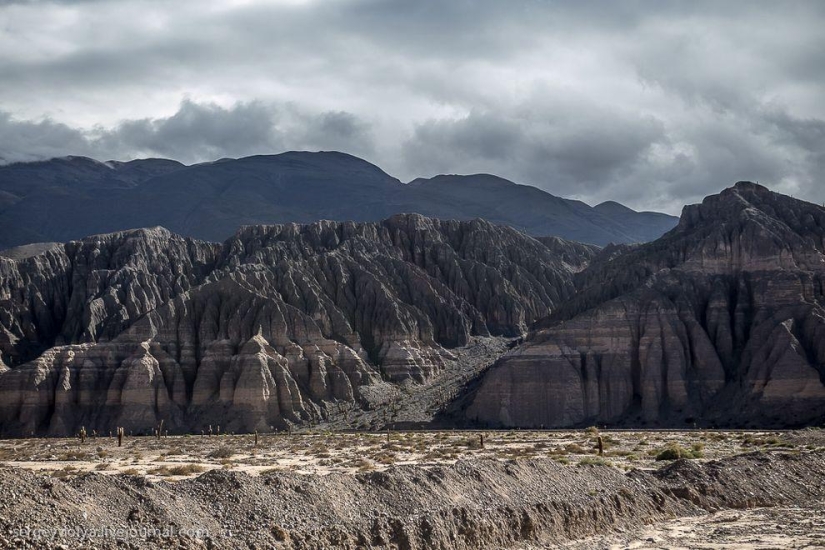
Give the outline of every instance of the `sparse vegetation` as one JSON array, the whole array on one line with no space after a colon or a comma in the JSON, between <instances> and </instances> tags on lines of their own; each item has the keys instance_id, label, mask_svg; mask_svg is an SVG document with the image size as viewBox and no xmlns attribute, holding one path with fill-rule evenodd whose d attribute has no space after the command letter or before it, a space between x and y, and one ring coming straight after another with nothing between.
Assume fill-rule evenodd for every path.
<instances>
[{"instance_id":1,"label":"sparse vegetation","mask_svg":"<svg viewBox=\"0 0 825 550\"><path fill-rule=\"evenodd\" d=\"M363 472L370 471L375 469L375 465L370 461L362 458L355 461L355 465L358 470Z\"/></svg>"},{"instance_id":2,"label":"sparse vegetation","mask_svg":"<svg viewBox=\"0 0 825 550\"><path fill-rule=\"evenodd\" d=\"M149 470L147 474L159 476L186 476L201 473L206 470L204 467L197 464L182 464L184 465L170 466L163 466Z\"/></svg>"},{"instance_id":3,"label":"sparse vegetation","mask_svg":"<svg viewBox=\"0 0 825 550\"><path fill-rule=\"evenodd\" d=\"M78 470L112 474L128 471L166 477L178 476L172 470L192 463L205 470L218 468L235 470L257 475L267 471L295 471L304 473L382 470L404 464L420 464L427 468L477 458L520 461L536 458L552 459L561 464L598 464L603 462L622 469L655 467L655 462L683 458L720 458L740 452L822 452L821 431L804 431L809 440L799 439L803 432L600 432L595 438L591 433L564 431L556 432L521 430L480 432L476 431L392 432L388 443L385 431L350 433L296 431L290 436L260 437L256 448L249 435L222 435L218 437L132 437L119 449L114 438L100 438L94 446L90 437L82 448L77 439L41 439L0 441L0 460L13 465L31 464L37 468L60 472L65 465L74 465ZM598 437L602 439L604 454L597 456ZM480 435L485 435L483 448Z\"/></svg>"},{"instance_id":4,"label":"sparse vegetation","mask_svg":"<svg viewBox=\"0 0 825 550\"><path fill-rule=\"evenodd\" d=\"M216 459L227 459L232 457L235 453L229 448L225 446L223 446L209 453L208 457Z\"/></svg>"},{"instance_id":5,"label":"sparse vegetation","mask_svg":"<svg viewBox=\"0 0 825 550\"><path fill-rule=\"evenodd\" d=\"M78 450L72 450L66 452L61 455L60 459L64 461L83 461L88 459L89 455L87 452Z\"/></svg>"},{"instance_id":6,"label":"sparse vegetation","mask_svg":"<svg viewBox=\"0 0 825 550\"><path fill-rule=\"evenodd\" d=\"M672 444L656 452L655 459L658 461L684 459L691 459L702 458L703 454L701 450L696 448L686 449L677 444Z\"/></svg>"},{"instance_id":7,"label":"sparse vegetation","mask_svg":"<svg viewBox=\"0 0 825 550\"><path fill-rule=\"evenodd\" d=\"M51 476L59 479L63 479L77 473L78 471L76 467L70 465L66 465L63 469L52 472Z\"/></svg>"},{"instance_id":8,"label":"sparse vegetation","mask_svg":"<svg viewBox=\"0 0 825 550\"><path fill-rule=\"evenodd\" d=\"M606 466L611 464L603 458L593 457L586 457L578 462L578 466Z\"/></svg>"}]
</instances>

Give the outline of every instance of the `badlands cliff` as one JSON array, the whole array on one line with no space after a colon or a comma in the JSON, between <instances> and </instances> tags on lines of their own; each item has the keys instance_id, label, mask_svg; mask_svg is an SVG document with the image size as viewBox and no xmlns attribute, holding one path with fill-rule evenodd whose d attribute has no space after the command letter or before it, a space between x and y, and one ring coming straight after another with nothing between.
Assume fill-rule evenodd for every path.
<instances>
[{"instance_id":1,"label":"badlands cliff","mask_svg":"<svg viewBox=\"0 0 825 550\"><path fill-rule=\"evenodd\" d=\"M684 210L678 226L659 240L635 247L602 251L577 278L577 294L540 323L524 344L508 353L487 373L464 412L466 418L487 425L524 426L568 426L597 423L651 426L672 425L798 426L825 421L825 208L783 196L753 183L743 182Z\"/></svg>"},{"instance_id":2,"label":"badlands cliff","mask_svg":"<svg viewBox=\"0 0 825 550\"><path fill-rule=\"evenodd\" d=\"M159 227L89 237L78 241L6 250L0 260L0 434L69 434L81 426L104 433L121 425L134 432L150 432L161 420L170 431L200 431L219 425L230 431L266 430L329 420L336 410L376 407L375 396L414 395L408 389L437 381L434 402L455 399L437 421L482 426L556 427L598 424L645 426L800 426L825 421L825 209L744 182L685 209L678 226L658 240L644 245L611 245L601 249L551 237L534 239L510 228L481 221L441 221L409 213L375 223L331 222L243 227L221 245L181 237ZM476 337L520 338L490 369L479 363L455 379L453 366L479 355L460 352Z\"/></svg>"},{"instance_id":3,"label":"badlands cliff","mask_svg":"<svg viewBox=\"0 0 825 550\"><path fill-rule=\"evenodd\" d=\"M124 425L128 431L149 431L161 421L169 430L199 430L219 425L225 430L254 430L322 420L336 403L363 404L361 389L377 383L424 382L453 357L448 349L465 345L472 335L517 336L574 293L573 275L579 268L578 252L589 248L557 241L553 250L517 231L480 221L439 221L416 215L399 215L378 223L331 222L244 227L222 245L181 238L159 227L97 236L26 253L17 249L0 260L0 432L4 434L69 434L81 426L104 433Z\"/></svg>"}]
</instances>

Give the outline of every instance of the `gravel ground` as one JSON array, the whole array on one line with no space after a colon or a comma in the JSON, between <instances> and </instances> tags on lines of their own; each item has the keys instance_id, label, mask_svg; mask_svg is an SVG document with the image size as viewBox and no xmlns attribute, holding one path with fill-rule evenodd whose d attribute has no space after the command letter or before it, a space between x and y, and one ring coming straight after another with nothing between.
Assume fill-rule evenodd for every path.
<instances>
[{"instance_id":1,"label":"gravel ground","mask_svg":"<svg viewBox=\"0 0 825 550\"><path fill-rule=\"evenodd\" d=\"M820 500L797 505L758 508L747 510L727 510L703 515L686 517L664 522L625 533L592 538L563 545L567 550L590 550L596 548L614 550L678 550L709 549L732 550L825 549L825 501Z\"/></svg>"},{"instance_id":2,"label":"gravel ground","mask_svg":"<svg viewBox=\"0 0 825 550\"><path fill-rule=\"evenodd\" d=\"M395 428L431 427L434 419L460 395L465 385L477 378L494 364L508 348L513 339L494 337L473 337L467 346L450 350L455 359L446 362L443 369L433 378L422 384L409 381L401 384L379 383L361 390L370 406L365 410L351 405L342 410L329 409L328 416L322 427L328 430L380 430L387 427Z\"/></svg>"},{"instance_id":3,"label":"gravel ground","mask_svg":"<svg viewBox=\"0 0 825 550\"><path fill-rule=\"evenodd\" d=\"M770 506L801 506L825 499L825 452L756 452L712 461L676 460L656 470L634 469L628 472L606 464L564 465L551 458L508 460L481 458L428 467L413 465L391 466L387 471L309 475L280 471L254 476L239 471L215 470L179 482L155 481L140 475L86 473L59 478L14 467L0 467L0 548L365 548L502 548L555 547L574 540L591 540L597 536L642 533L646 526L659 526L663 546L679 535L672 521L712 517L732 510L748 515ZM714 532L697 529L697 544L712 544ZM749 535L730 531L734 539ZM611 547L608 539L594 547ZM636 543L629 535L625 547ZM718 528L731 529L735 521Z\"/></svg>"}]
</instances>

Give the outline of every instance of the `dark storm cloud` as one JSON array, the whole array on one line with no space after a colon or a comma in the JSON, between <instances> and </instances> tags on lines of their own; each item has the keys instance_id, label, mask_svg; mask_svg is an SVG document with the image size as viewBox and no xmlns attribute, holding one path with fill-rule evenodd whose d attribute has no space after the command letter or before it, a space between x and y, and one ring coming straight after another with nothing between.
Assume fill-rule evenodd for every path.
<instances>
[{"instance_id":1,"label":"dark storm cloud","mask_svg":"<svg viewBox=\"0 0 825 550\"><path fill-rule=\"evenodd\" d=\"M454 120L432 120L418 126L413 137L405 146L407 164L411 166L426 166L435 173L452 170L456 157L468 171L504 173L517 181L528 181L559 194L568 195L597 190L608 182L631 174L656 142L665 139L663 126L660 121L646 117L623 116L618 112L604 111L593 105L582 105L578 102L566 106L538 102L507 112L472 112L468 116Z\"/></svg>"},{"instance_id":2,"label":"dark storm cloud","mask_svg":"<svg viewBox=\"0 0 825 550\"><path fill-rule=\"evenodd\" d=\"M201 105L185 100L177 113L170 117L161 119L147 119L124 122L113 131L106 133L97 140L113 149L147 151L172 158L189 160L225 156L236 156L267 152L283 147L283 143L275 124L276 112L259 103L240 104L231 109L224 109L214 105Z\"/></svg>"},{"instance_id":3,"label":"dark storm cloud","mask_svg":"<svg viewBox=\"0 0 825 550\"><path fill-rule=\"evenodd\" d=\"M679 211L680 206L742 179L757 179L783 191L821 203L825 116L825 2L673 1L443 0L235 0L90 0L0 2L0 156L8 159L73 154L122 159L143 155L170 156L188 162L296 148L339 149L369 158L403 180L438 173L489 172L591 202L617 198L635 206Z\"/></svg>"},{"instance_id":4,"label":"dark storm cloud","mask_svg":"<svg viewBox=\"0 0 825 550\"><path fill-rule=\"evenodd\" d=\"M369 125L347 112L330 112L315 116L299 112L289 106L276 107L258 102L237 104L228 109L212 104L200 104L186 100L175 114L167 118L128 120L111 129L77 130L47 119L37 123L14 120L8 113L0 112L0 157L7 162L34 160L73 153L103 159L126 159L145 156L174 158L189 163L224 157L237 157L256 154L269 154L287 149L329 149L352 150L364 155L370 155L372 142Z\"/></svg>"},{"instance_id":5,"label":"dark storm cloud","mask_svg":"<svg viewBox=\"0 0 825 550\"><path fill-rule=\"evenodd\" d=\"M82 132L62 124L47 120L37 122L13 120L10 114L0 111L0 161L10 162L40 160L46 158L65 155L69 151L75 151L80 155L89 154L90 150L88 142Z\"/></svg>"},{"instance_id":6,"label":"dark storm cloud","mask_svg":"<svg viewBox=\"0 0 825 550\"><path fill-rule=\"evenodd\" d=\"M310 148L315 148L323 150L342 150L357 154L370 154L373 150L373 140L370 125L349 112L339 111L324 113L320 115L308 118L302 118L303 128L295 130L297 135L302 135L302 141Z\"/></svg>"}]
</instances>

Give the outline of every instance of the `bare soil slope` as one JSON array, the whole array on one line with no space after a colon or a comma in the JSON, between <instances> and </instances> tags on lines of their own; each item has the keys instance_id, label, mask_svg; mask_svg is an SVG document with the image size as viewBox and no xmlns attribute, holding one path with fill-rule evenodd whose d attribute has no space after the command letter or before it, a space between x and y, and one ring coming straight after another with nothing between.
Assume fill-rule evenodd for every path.
<instances>
[{"instance_id":1,"label":"bare soil slope","mask_svg":"<svg viewBox=\"0 0 825 550\"><path fill-rule=\"evenodd\" d=\"M0 468L0 547L77 548L83 536L95 549L124 547L116 533L127 533L129 548L329 548L496 548L546 546L683 517L700 516L718 510L815 503L825 498L825 457L821 452L747 454L704 463L680 459L654 471L632 470L628 474L606 464L567 466L548 458L508 461L481 459L428 468L412 465L392 467L386 471L321 476L282 472L257 476L219 469L180 482L154 482L142 476L83 474L62 480L18 468ZM44 535L56 535L52 540L37 539Z\"/></svg>"}]
</instances>

